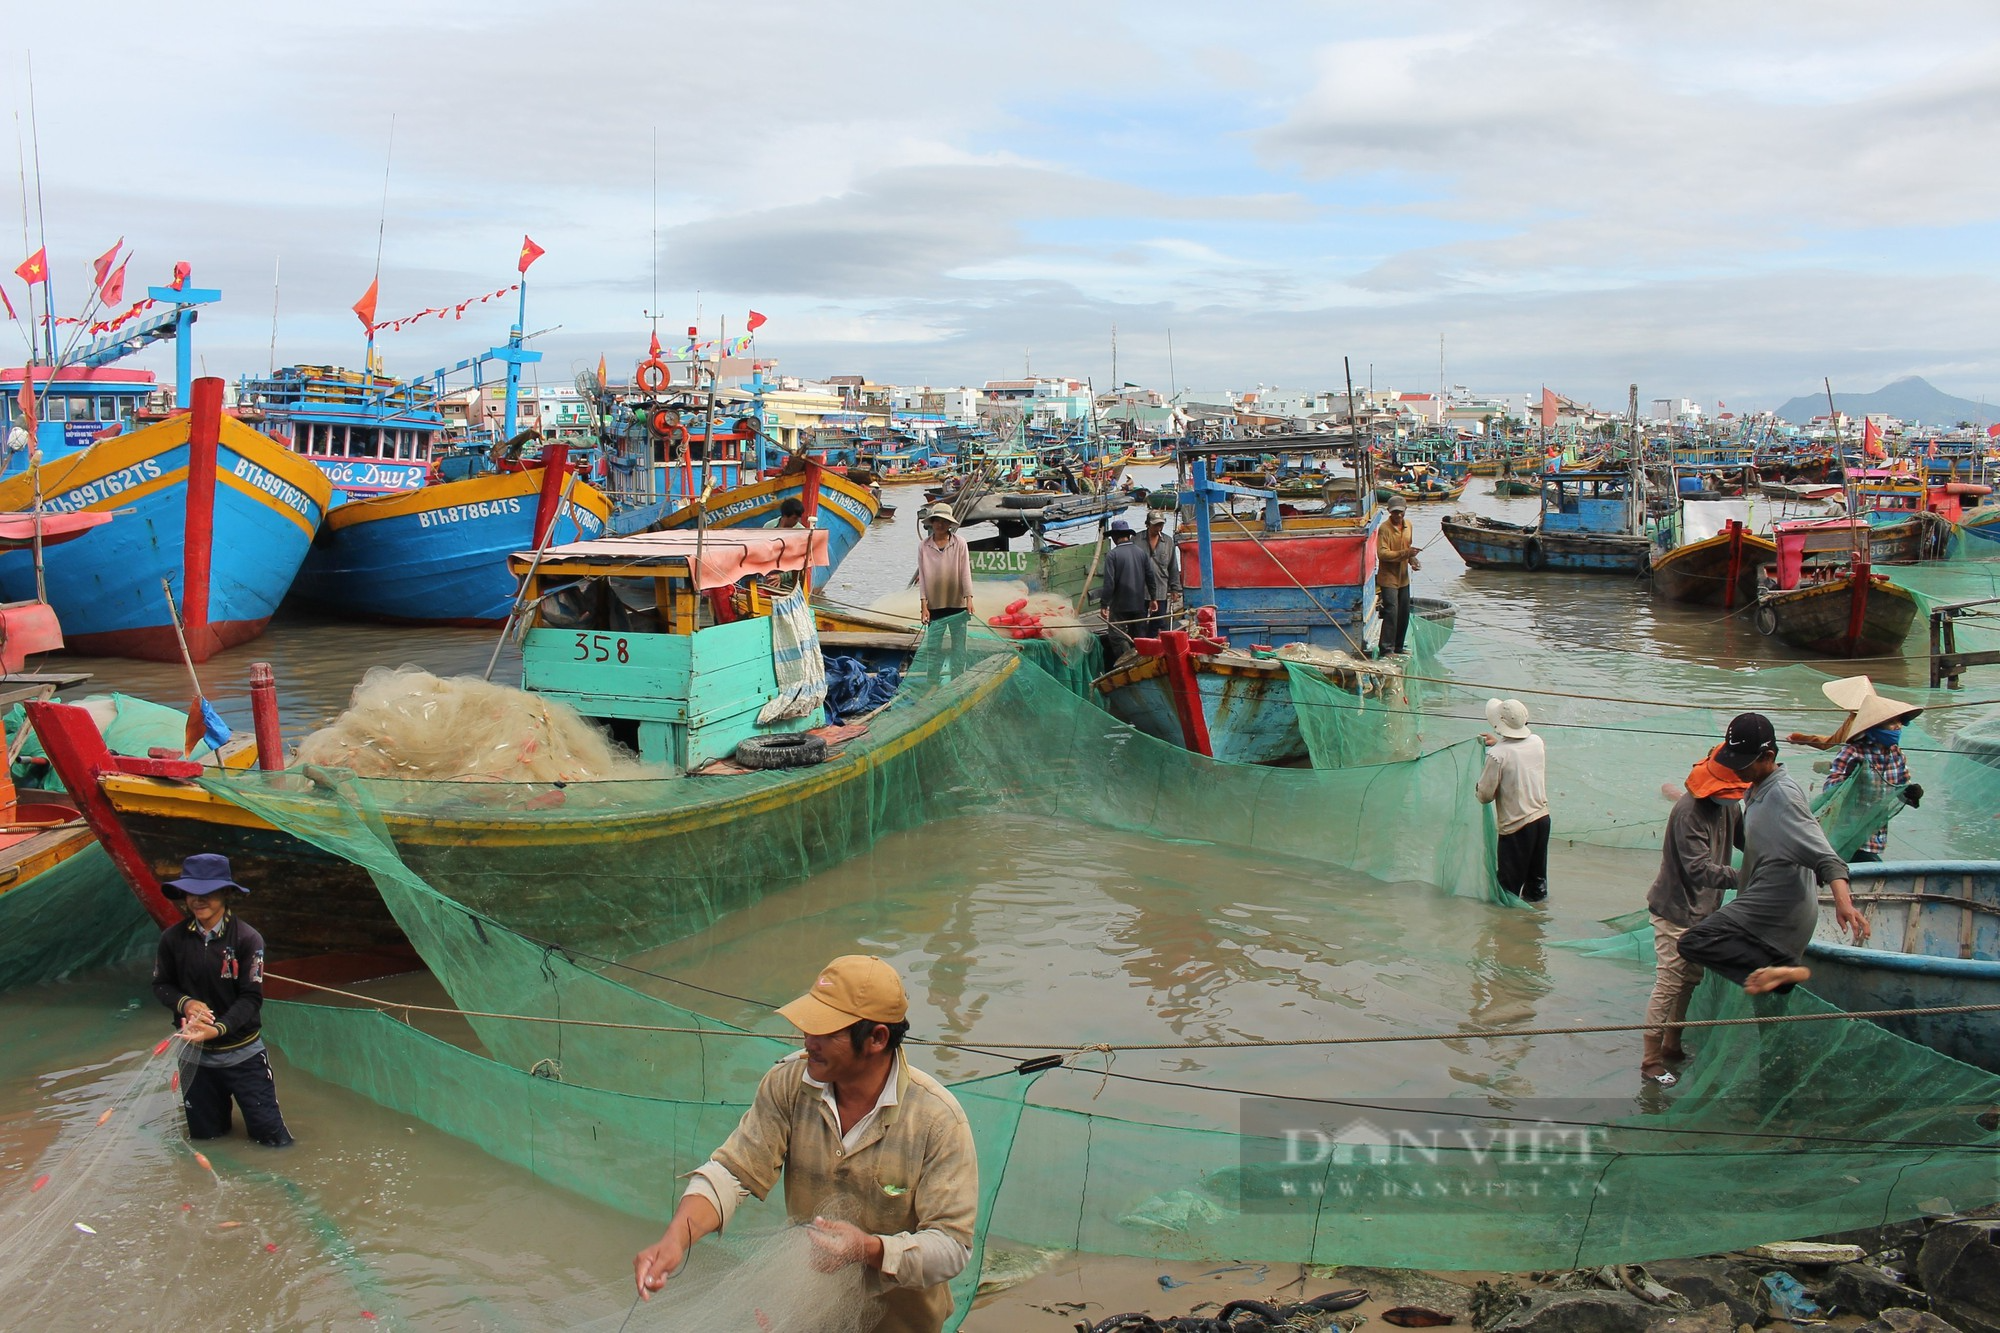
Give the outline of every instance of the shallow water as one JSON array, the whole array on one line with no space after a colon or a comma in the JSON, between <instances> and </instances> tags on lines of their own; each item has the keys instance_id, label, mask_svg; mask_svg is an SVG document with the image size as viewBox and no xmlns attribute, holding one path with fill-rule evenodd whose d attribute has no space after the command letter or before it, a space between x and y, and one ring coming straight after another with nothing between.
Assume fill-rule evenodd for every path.
<instances>
[{"instance_id":1,"label":"shallow water","mask_svg":"<svg viewBox=\"0 0 2000 1333\"><path fill-rule=\"evenodd\" d=\"M858 950L887 956L909 979L917 1035L956 1043L1256 1040L1619 1019L1643 1008L1645 974L1545 946L1599 931L1595 921L1641 905L1654 852L1558 847L1552 904L1543 912L1502 909L1407 885L1064 822L988 816L917 829L639 961L644 967L774 1003L797 992L828 957ZM277 1154L233 1140L213 1148L214 1179L194 1165L160 1089L130 1117L80 1199L98 1235L65 1230L52 1245L61 1281L0 1259L0 1298L31 1297L40 1327L131 1328L202 1318L225 1327L615 1327L629 1304L630 1258L660 1227L571 1197L436 1131L282 1066L284 1109L301 1143ZM1740 617L1653 603L1635 579L1474 574L1436 536L1439 508L1417 505L1411 515L1425 549L1415 591L1458 603L1457 672L1499 692L1538 686L1669 702L1689 696L1687 665L1703 666L1702 698L1754 705L1761 671L1793 660ZM135 968L0 996L0 1018L14 1037L0 1052L0 1236L59 1127L88 1138L99 1109L124 1093L167 1024ZM1272 1051L1126 1053L1117 1071L1262 1092L1324 1087L1428 1097L1479 1089L1519 1097L1625 1085L1637 1056L1621 1036ZM202 687L234 723L247 726L247 664L275 664L288 736L296 737L336 712L363 669L414 662L444 674L484 670L495 633L339 625L286 615L262 639L203 665ZM1044 1078L1040 1099L1118 1113L1215 1121L1233 1096L1152 1088L1078 1073ZM894 488L901 516L870 533L828 592L862 605L906 585L918 535L919 490ZM190 688L178 666L71 659L97 689L114 688L179 705ZM955 1050L923 1050L918 1059L949 1078L992 1071L994 1060ZM1533 516L1533 500L1497 501L1475 480L1466 507L1515 519ZM1686 769L1620 774L1642 793ZM756 1010L718 1008L721 1018L753 1022ZM519 670L509 649L495 678Z\"/></svg>"}]
</instances>

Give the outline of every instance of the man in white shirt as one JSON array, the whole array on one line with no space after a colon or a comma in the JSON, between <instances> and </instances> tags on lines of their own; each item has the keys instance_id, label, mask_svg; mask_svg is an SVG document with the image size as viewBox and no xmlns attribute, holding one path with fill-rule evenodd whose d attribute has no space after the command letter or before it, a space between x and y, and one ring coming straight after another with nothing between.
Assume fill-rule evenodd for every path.
<instances>
[{"instance_id":1,"label":"man in white shirt","mask_svg":"<svg viewBox=\"0 0 2000 1333\"><path fill-rule=\"evenodd\" d=\"M869 1268L868 1289L882 1298L876 1333L937 1333L953 1308L947 1284L968 1263L977 1210L977 1166L970 1126L954 1097L933 1077L909 1066L899 1047L908 1029L906 996L897 972L880 958L847 955L828 964L807 994L777 1010L804 1034L804 1049L764 1075L750 1109L708 1163L696 1170L662 1239L635 1258L635 1277L642 1296L660 1290L699 1238L726 1227L743 1196L766 1197L782 1175L790 1220L811 1223L816 1263L828 1272L858 1262Z\"/></svg>"},{"instance_id":2,"label":"man in white shirt","mask_svg":"<svg viewBox=\"0 0 2000 1333\"><path fill-rule=\"evenodd\" d=\"M1497 735L1483 732L1479 738L1489 749L1475 792L1482 803L1494 804L1498 828L1498 875L1501 888L1527 902L1540 902L1547 898L1547 859L1551 825L1547 797L1544 742L1528 728L1528 710L1521 701L1491 699L1486 704L1486 716Z\"/></svg>"}]
</instances>

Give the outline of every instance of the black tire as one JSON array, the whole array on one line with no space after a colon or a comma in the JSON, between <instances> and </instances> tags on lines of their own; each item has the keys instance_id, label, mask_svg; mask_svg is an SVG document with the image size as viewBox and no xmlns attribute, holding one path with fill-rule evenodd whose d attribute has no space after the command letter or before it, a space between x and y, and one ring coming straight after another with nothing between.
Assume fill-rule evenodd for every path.
<instances>
[{"instance_id":1,"label":"black tire","mask_svg":"<svg viewBox=\"0 0 2000 1333\"><path fill-rule=\"evenodd\" d=\"M735 762L746 769L773 770L810 766L823 762L826 757L826 742L823 737L806 733L785 733L750 738L739 744L734 753Z\"/></svg>"},{"instance_id":2,"label":"black tire","mask_svg":"<svg viewBox=\"0 0 2000 1333\"><path fill-rule=\"evenodd\" d=\"M1538 539L1531 537L1524 544L1524 565L1528 571L1538 572L1546 567L1546 556Z\"/></svg>"},{"instance_id":3,"label":"black tire","mask_svg":"<svg viewBox=\"0 0 2000 1333\"><path fill-rule=\"evenodd\" d=\"M1779 628L1777 616L1774 609L1767 605L1758 606L1754 614L1753 622L1758 632L1767 636L1774 636Z\"/></svg>"},{"instance_id":4,"label":"black tire","mask_svg":"<svg viewBox=\"0 0 2000 1333\"><path fill-rule=\"evenodd\" d=\"M998 503L1002 509L1041 509L1062 497L1054 494L1042 495L1030 495L1014 494L1001 496Z\"/></svg>"}]
</instances>

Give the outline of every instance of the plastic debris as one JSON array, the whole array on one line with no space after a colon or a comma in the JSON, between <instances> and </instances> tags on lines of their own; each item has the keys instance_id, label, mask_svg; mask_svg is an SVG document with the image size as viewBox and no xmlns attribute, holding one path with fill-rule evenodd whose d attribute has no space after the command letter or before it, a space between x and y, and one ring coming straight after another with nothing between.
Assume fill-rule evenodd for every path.
<instances>
[{"instance_id":1,"label":"plastic debris","mask_svg":"<svg viewBox=\"0 0 2000 1333\"><path fill-rule=\"evenodd\" d=\"M79 1221L73 1223L74 1228L81 1233L89 1235L96 1235L97 1233L95 1229L87 1224Z\"/></svg>"},{"instance_id":2,"label":"plastic debris","mask_svg":"<svg viewBox=\"0 0 2000 1333\"><path fill-rule=\"evenodd\" d=\"M1786 1272L1766 1274L1762 1282L1774 1311L1783 1317L1792 1320L1816 1317L1821 1313L1820 1308L1810 1297L1796 1277Z\"/></svg>"},{"instance_id":3,"label":"plastic debris","mask_svg":"<svg viewBox=\"0 0 2000 1333\"><path fill-rule=\"evenodd\" d=\"M1185 1281L1179 1280L1168 1274L1162 1274L1156 1280L1163 1290L1171 1290L1178 1287L1189 1285Z\"/></svg>"}]
</instances>

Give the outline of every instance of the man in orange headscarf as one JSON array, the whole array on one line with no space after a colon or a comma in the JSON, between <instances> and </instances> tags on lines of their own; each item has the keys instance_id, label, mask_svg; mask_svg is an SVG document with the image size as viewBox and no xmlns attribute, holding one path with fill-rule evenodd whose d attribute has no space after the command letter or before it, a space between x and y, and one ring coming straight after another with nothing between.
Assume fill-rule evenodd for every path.
<instances>
[{"instance_id":1,"label":"man in orange headscarf","mask_svg":"<svg viewBox=\"0 0 2000 1333\"><path fill-rule=\"evenodd\" d=\"M1646 1016L1648 1027L1643 1036L1642 1076L1662 1086L1672 1086L1679 1077L1669 1066L1687 1060L1678 1026L1703 975L1703 968L1680 957L1677 941L1688 928L1717 910L1724 892L1737 884L1731 853L1742 845L1741 799L1751 784L1740 775L1716 761L1718 747L1691 768L1684 792L1677 798L1667 822L1660 868L1647 897L1657 957L1655 982Z\"/></svg>"}]
</instances>

